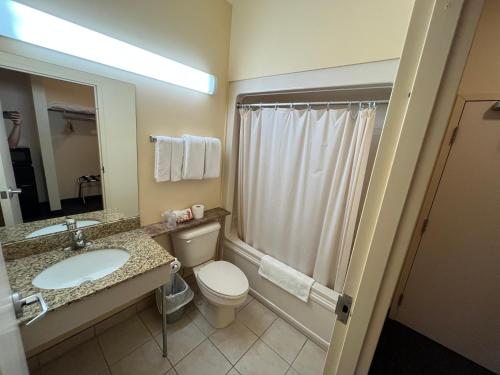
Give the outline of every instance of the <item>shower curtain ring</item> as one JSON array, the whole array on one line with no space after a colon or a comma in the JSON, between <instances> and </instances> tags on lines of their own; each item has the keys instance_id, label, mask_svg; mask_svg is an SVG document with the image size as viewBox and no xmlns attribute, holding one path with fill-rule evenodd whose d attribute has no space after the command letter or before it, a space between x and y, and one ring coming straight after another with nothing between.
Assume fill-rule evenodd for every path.
<instances>
[{"instance_id":1,"label":"shower curtain ring","mask_svg":"<svg viewBox=\"0 0 500 375\"><path fill-rule=\"evenodd\" d=\"M274 108L276 111L278 108L278 104L276 101Z\"/></svg>"}]
</instances>

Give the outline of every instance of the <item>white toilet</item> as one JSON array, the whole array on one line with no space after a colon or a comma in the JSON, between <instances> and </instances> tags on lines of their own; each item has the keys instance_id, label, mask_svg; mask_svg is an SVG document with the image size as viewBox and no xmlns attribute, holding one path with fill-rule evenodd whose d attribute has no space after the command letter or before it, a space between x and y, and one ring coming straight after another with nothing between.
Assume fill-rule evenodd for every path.
<instances>
[{"instance_id":1,"label":"white toilet","mask_svg":"<svg viewBox=\"0 0 500 375\"><path fill-rule=\"evenodd\" d=\"M221 227L218 222L214 222L172 234L172 239L176 257L184 267L192 267L200 290L207 301L197 305L200 311L213 327L222 328L228 325L235 319L235 309L243 304L247 296L249 288L248 280L243 272L233 264L225 261L214 261L218 236Z\"/></svg>"}]
</instances>

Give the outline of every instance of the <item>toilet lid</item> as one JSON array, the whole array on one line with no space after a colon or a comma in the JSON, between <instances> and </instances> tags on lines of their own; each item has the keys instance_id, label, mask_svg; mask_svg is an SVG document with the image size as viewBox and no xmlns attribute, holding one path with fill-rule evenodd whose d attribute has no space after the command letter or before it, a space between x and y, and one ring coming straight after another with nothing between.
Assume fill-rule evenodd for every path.
<instances>
[{"instance_id":1,"label":"toilet lid","mask_svg":"<svg viewBox=\"0 0 500 375\"><path fill-rule=\"evenodd\" d=\"M208 264L200 269L197 275L199 281L200 281L207 287L217 293L226 296L237 297L247 292L249 288L249 283L244 273L237 267L231 263L224 261L216 261Z\"/></svg>"}]
</instances>

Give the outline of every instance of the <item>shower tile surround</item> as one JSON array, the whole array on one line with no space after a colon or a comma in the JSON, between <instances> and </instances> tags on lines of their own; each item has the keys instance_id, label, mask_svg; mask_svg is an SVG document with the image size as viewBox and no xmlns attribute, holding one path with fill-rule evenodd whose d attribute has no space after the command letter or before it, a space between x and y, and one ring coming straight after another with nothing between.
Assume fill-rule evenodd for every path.
<instances>
[{"instance_id":1,"label":"shower tile surround","mask_svg":"<svg viewBox=\"0 0 500 375\"><path fill-rule=\"evenodd\" d=\"M31 374L53 375L67 373L70 363L83 363L79 375L102 374L124 375L132 374L171 375L198 374L215 375L219 374L240 375L266 374L287 375L321 375L326 352L282 319L274 314L250 295L238 312L235 322L223 329L214 329L199 312L193 303L189 304L182 319L168 327L168 339L169 347L167 359L161 356L162 341L160 332L161 318L151 298L140 308L138 304L122 311L100 324L107 328L103 331L97 326L75 335L64 342L30 359ZM263 333L259 335L244 323L247 310L273 316L273 320L266 319L266 327ZM93 361L86 361L87 353L91 353ZM199 291L195 289L195 292L199 298Z\"/></svg>"}]
</instances>

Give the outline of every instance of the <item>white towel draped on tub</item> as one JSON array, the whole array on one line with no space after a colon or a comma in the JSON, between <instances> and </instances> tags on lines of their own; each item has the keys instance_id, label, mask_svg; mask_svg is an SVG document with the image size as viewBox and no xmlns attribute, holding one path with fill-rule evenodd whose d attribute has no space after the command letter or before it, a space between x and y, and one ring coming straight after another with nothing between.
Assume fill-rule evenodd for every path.
<instances>
[{"instance_id":1,"label":"white towel draped on tub","mask_svg":"<svg viewBox=\"0 0 500 375\"><path fill-rule=\"evenodd\" d=\"M221 155L221 143L219 139L209 137L205 137L205 158L204 175L204 179L215 178L219 177L220 173Z\"/></svg>"},{"instance_id":2,"label":"white towel draped on tub","mask_svg":"<svg viewBox=\"0 0 500 375\"><path fill-rule=\"evenodd\" d=\"M261 261L258 273L260 275L278 286L303 301L308 303L310 292L314 279L277 260L269 255L265 255L261 260Z\"/></svg>"},{"instance_id":3,"label":"white towel draped on tub","mask_svg":"<svg viewBox=\"0 0 500 375\"><path fill-rule=\"evenodd\" d=\"M183 135L184 145L184 152L182 172L182 180L199 180L203 179L204 172L205 154L205 141L204 137L195 136L189 135Z\"/></svg>"},{"instance_id":4,"label":"white towel draped on tub","mask_svg":"<svg viewBox=\"0 0 500 375\"><path fill-rule=\"evenodd\" d=\"M170 181L171 160L172 152L172 138L165 136L159 136L156 138L155 149L155 171L154 176L157 182Z\"/></svg>"}]
</instances>

